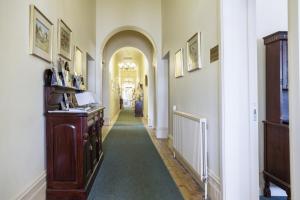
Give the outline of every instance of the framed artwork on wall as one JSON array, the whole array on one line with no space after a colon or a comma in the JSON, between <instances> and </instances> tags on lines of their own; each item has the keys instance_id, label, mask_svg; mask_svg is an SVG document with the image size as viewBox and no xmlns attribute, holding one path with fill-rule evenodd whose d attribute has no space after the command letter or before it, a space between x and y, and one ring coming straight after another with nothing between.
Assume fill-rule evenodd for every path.
<instances>
[{"instance_id":1,"label":"framed artwork on wall","mask_svg":"<svg viewBox=\"0 0 300 200\"><path fill-rule=\"evenodd\" d=\"M148 77L149 76L145 75L145 86L148 86Z\"/></svg>"},{"instance_id":2,"label":"framed artwork on wall","mask_svg":"<svg viewBox=\"0 0 300 200\"><path fill-rule=\"evenodd\" d=\"M85 80L85 74L84 74L85 72L83 66L83 53L81 49L77 46L75 46L74 57L74 72L75 76L79 76L81 77L80 80L81 78L80 84L81 82L80 86L80 89L86 89Z\"/></svg>"},{"instance_id":3,"label":"framed artwork on wall","mask_svg":"<svg viewBox=\"0 0 300 200\"><path fill-rule=\"evenodd\" d=\"M34 5L30 5L30 54L34 55L48 62L52 62L52 51L53 45L52 47L53 39L53 25L51 21L35 6Z\"/></svg>"},{"instance_id":4,"label":"framed artwork on wall","mask_svg":"<svg viewBox=\"0 0 300 200\"><path fill-rule=\"evenodd\" d=\"M74 55L74 74L79 76L82 75L83 75L83 53L79 47L77 46L75 46Z\"/></svg>"},{"instance_id":5,"label":"framed artwork on wall","mask_svg":"<svg viewBox=\"0 0 300 200\"><path fill-rule=\"evenodd\" d=\"M183 77L184 73L183 75L183 50L181 47L175 54L175 78Z\"/></svg>"},{"instance_id":6,"label":"framed artwork on wall","mask_svg":"<svg viewBox=\"0 0 300 200\"><path fill-rule=\"evenodd\" d=\"M72 32L71 30L66 24L63 20L59 19L58 22L58 54L66 59L70 61L71 59L71 46Z\"/></svg>"},{"instance_id":7,"label":"framed artwork on wall","mask_svg":"<svg viewBox=\"0 0 300 200\"><path fill-rule=\"evenodd\" d=\"M192 71L203 68L202 67L201 60L201 34L202 33L198 32L190 38L187 42L187 61L188 71Z\"/></svg>"}]
</instances>

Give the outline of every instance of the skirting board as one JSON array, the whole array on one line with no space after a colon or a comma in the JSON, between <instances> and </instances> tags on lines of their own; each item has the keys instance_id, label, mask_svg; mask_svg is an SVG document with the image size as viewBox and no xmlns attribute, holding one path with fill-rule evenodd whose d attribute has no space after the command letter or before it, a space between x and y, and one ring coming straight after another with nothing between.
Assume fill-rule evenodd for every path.
<instances>
[{"instance_id":1,"label":"skirting board","mask_svg":"<svg viewBox=\"0 0 300 200\"><path fill-rule=\"evenodd\" d=\"M209 200L221 200L221 183L220 178L215 175L212 170L208 169L208 192ZM199 176L188 163L174 148L172 148L175 154L176 159L180 162L187 171L191 174L195 181L199 184L201 188L204 188L204 184L202 183L200 178Z\"/></svg>"},{"instance_id":2,"label":"skirting board","mask_svg":"<svg viewBox=\"0 0 300 200\"><path fill-rule=\"evenodd\" d=\"M168 139L169 137L168 142L168 146L173 152L173 135L169 134Z\"/></svg>"},{"instance_id":3,"label":"skirting board","mask_svg":"<svg viewBox=\"0 0 300 200\"><path fill-rule=\"evenodd\" d=\"M45 200L46 198L46 171L44 171L27 189L16 198L14 199L19 200Z\"/></svg>"}]
</instances>

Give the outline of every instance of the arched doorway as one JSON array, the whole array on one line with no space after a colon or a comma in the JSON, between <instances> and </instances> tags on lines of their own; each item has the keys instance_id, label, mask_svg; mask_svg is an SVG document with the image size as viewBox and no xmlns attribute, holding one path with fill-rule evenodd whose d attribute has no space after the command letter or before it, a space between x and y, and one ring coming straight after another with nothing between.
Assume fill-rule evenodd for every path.
<instances>
[{"instance_id":1,"label":"arched doorway","mask_svg":"<svg viewBox=\"0 0 300 200\"><path fill-rule=\"evenodd\" d=\"M140 55L143 59L142 59L147 64L140 65L146 70L138 76L138 80L142 85L145 94L148 98L144 98L144 110L145 114L144 116L147 120L148 126L155 127L155 85L155 68L157 60L155 47L149 38L140 32L133 30L122 30L124 31L117 32L113 35L108 38L103 48L101 57L102 59L101 64L102 62L102 100L103 104L106 108L106 114L105 120L106 124L111 124L114 118L118 112L116 105L117 99L119 102L120 92L117 96L116 90L111 92L111 89L117 86L121 89L121 81L119 80L117 85L115 80L111 81L111 78L116 75L109 70L116 69L118 67L111 68L112 62L118 58L120 63L122 58L123 59L131 56L120 56L120 54L124 54L124 48L127 48L128 53L128 48L135 51L136 55ZM114 56L120 57L115 59ZM137 82L134 81L136 86Z\"/></svg>"},{"instance_id":2,"label":"arched doorway","mask_svg":"<svg viewBox=\"0 0 300 200\"><path fill-rule=\"evenodd\" d=\"M138 101L142 103L143 116L147 119L148 117L148 81L146 77L150 76L149 75L149 64L148 60L143 52L136 48L132 47L123 47L117 50L111 57L109 63L109 80L108 87L109 98L108 105L109 111L108 115L112 118L117 115L121 108L120 103L121 98L123 102L123 107L129 109L133 109L136 101Z\"/></svg>"}]
</instances>

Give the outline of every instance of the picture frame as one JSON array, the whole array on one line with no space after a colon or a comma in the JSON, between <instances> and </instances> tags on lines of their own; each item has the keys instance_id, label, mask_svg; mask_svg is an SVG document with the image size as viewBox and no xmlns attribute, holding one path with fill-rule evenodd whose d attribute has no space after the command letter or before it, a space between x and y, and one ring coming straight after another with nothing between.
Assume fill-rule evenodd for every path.
<instances>
[{"instance_id":1,"label":"picture frame","mask_svg":"<svg viewBox=\"0 0 300 200\"><path fill-rule=\"evenodd\" d=\"M81 49L77 46L75 46L74 55L74 60L73 64L74 74L80 76L78 75L83 75L83 53Z\"/></svg>"},{"instance_id":2,"label":"picture frame","mask_svg":"<svg viewBox=\"0 0 300 200\"><path fill-rule=\"evenodd\" d=\"M77 46L75 46L74 55L74 62L73 64L74 74L81 77L80 80L80 88L81 90L85 90L86 88L85 81L85 77L83 69L83 57L84 55L82 50Z\"/></svg>"},{"instance_id":3,"label":"picture frame","mask_svg":"<svg viewBox=\"0 0 300 200\"><path fill-rule=\"evenodd\" d=\"M53 53L53 24L38 8L34 5L30 5L30 36L29 40L30 46L30 54L40 58L50 63L52 62Z\"/></svg>"},{"instance_id":4,"label":"picture frame","mask_svg":"<svg viewBox=\"0 0 300 200\"><path fill-rule=\"evenodd\" d=\"M187 64L188 70L189 72L197 70L202 68L201 57L201 34L202 33L198 32L192 36L187 42L186 49L187 47Z\"/></svg>"},{"instance_id":5,"label":"picture frame","mask_svg":"<svg viewBox=\"0 0 300 200\"><path fill-rule=\"evenodd\" d=\"M60 86L64 85L62 83L61 76L60 78L59 73L56 67L52 67L51 71L52 70L51 85L56 85Z\"/></svg>"},{"instance_id":6,"label":"picture frame","mask_svg":"<svg viewBox=\"0 0 300 200\"><path fill-rule=\"evenodd\" d=\"M149 76L145 75L145 85L147 88L148 84L148 77Z\"/></svg>"},{"instance_id":7,"label":"picture frame","mask_svg":"<svg viewBox=\"0 0 300 200\"><path fill-rule=\"evenodd\" d=\"M181 47L177 52L176 50L175 57L175 78L183 77L184 73L183 72L183 50Z\"/></svg>"},{"instance_id":8,"label":"picture frame","mask_svg":"<svg viewBox=\"0 0 300 200\"><path fill-rule=\"evenodd\" d=\"M72 31L62 19L58 19L58 36L57 34L58 40L58 55L59 55L68 60L71 61L72 57L72 45L71 47L72 39Z\"/></svg>"}]
</instances>

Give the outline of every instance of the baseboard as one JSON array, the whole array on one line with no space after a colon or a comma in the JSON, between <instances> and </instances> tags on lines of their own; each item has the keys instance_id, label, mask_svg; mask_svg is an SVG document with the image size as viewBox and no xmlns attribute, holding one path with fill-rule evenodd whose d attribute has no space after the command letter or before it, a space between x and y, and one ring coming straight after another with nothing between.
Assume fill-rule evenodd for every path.
<instances>
[{"instance_id":1,"label":"baseboard","mask_svg":"<svg viewBox=\"0 0 300 200\"><path fill-rule=\"evenodd\" d=\"M212 170L208 169L208 194L209 200L221 200L221 182L219 177L215 175L215 174ZM204 185L201 180L199 175L196 172L180 154L174 149L172 150L176 153L176 158L183 166L192 176L195 181L199 184L202 189L204 188Z\"/></svg>"},{"instance_id":2,"label":"baseboard","mask_svg":"<svg viewBox=\"0 0 300 200\"><path fill-rule=\"evenodd\" d=\"M213 171L209 169L208 170L208 174L209 178L208 183L208 196L209 196L211 200L221 200L221 181L219 177L215 175Z\"/></svg>"},{"instance_id":3,"label":"baseboard","mask_svg":"<svg viewBox=\"0 0 300 200\"><path fill-rule=\"evenodd\" d=\"M264 183L265 185L264 181L263 172L262 170L259 174L259 179L260 191L260 195L263 195Z\"/></svg>"},{"instance_id":4,"label":"baseboard","mask_svg":"<svg viewBox=\"0 0 300 200\"><path fill-rule=\"evenodd\" d=\"M168 140L168 146L173 152L173 135L170 135L169 133Z\"/></svg>"},{"instance_id":5,"label":"baseboard","mask_svg":"<svg viewBox=\"0 0 300 200\"><path fill-rule=\"evenodd\" d=\"M17 200L45 200L46 198L46 171L44 171L27 189L15 198Z\"/></svg>"}]
</instances>

